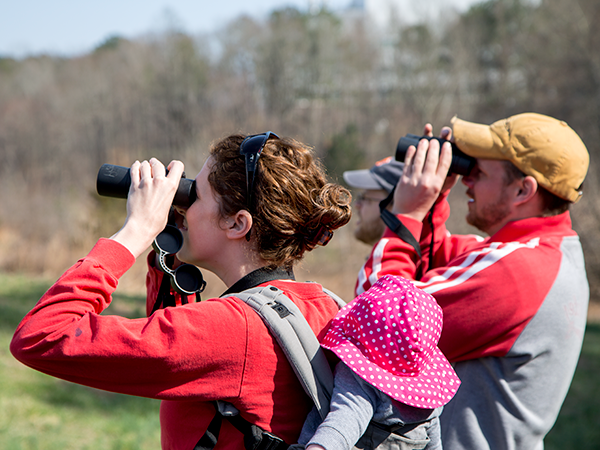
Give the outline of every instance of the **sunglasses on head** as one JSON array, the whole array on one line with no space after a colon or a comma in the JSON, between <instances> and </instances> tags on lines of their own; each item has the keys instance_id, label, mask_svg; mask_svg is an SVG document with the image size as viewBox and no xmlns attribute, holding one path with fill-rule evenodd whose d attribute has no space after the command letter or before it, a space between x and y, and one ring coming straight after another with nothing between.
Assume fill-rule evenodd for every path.
<instances>
[{"instance_id":1,"label":"sunglasses on head","mask_svg":"<svg viewBox=\"0 0 600 450\"><path fill-rule=\"evenodd\" d=\"M257 165L257 162L267 141L272 138L280 139L278 135L269 131L264 133L247 136L240 145L240 154L245 156L246 188L248 210L251 210L253 187Z\"/></svg>"}]
</instances>

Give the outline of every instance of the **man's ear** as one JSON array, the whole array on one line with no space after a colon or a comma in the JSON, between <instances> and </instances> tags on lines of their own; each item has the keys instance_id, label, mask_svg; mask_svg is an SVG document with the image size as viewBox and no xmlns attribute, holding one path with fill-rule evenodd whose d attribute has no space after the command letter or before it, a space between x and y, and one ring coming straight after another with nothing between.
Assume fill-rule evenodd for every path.
<instances>
[{"instance_id":1,"label":"man's ear","mask_svg":"<svg viewBox=\"0 0 600 450\"><path fill-rule=\"evenodd\" d=\"M526 176L520 180L517 193L515 197L515 204L518 205L523 204L530 201L536 194L538 190L538 185L537 180L531 176Z\"/></svg>"},{"instance_id":2,"label":"man's ear","mask_svg":"<svg viewBox=\"0 0 600 450\"><path fill-rule=\"evenodd\" d=\"M251 214L246 210L240 210L235 214L227 219L225 223L226 229L227 237L231 239L236 239L245 238L246 234L249 232L252 227L253 222Z\"/></svg>"}]
</instances>

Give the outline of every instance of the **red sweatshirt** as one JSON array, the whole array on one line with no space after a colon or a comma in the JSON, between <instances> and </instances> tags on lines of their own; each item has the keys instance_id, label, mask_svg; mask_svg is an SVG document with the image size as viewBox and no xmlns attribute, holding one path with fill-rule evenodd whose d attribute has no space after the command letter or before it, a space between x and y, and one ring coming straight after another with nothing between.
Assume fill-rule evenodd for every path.
<instances>
[{"instance_id":1,"label":"red sweatshirt","mask_svg":"<svg viewBox=\"0 0 600 450\"><path fill-rule=\"evenodd\" d=\"M284 354L258 315L238 298L215 299L159 310L147 318L132 319L101 314L110 304L119 279L133 264L134 259L127 249L112 240L101 239L88 255L68 270L48 291L25 317L16 330L10 348L16 358L34 369L73 382L114 392L161 399L161 442L164 449L192 449L214 416L213 401L219 399L232 403L246 419L290 443L295 442L311 405ZM278 287L296 303L319 338L338 310L337 304L323 292L319 284L278 280L267 283ZM224 420L217 449L243 449L242 435ZM148 277L149 293L158 285L158 274L154 272Z\"/></svg>"},{"instance_id":2,"label":"red sweatshirt","mask_svg":"<svg viewBox=\"0 0 600 450\"><path fill-rule=\"evenodd\" d=\"M494 235L486 239L473 235L450 235L445 226L450 210L444 196L437 203L434 218L435 245L432 269L428 271L431 230L427 221L419 222L402 215L398 216L413 235L420 238L422 263L413 248L387 228L382 238L374 247L368 260L360 271L356 288L356 296L365 291L380 277L386 274L398 275L414 281L420 272L425 274L414 285L433 295L443 309L445 325L438 345L451 362L490 356L503 356L508 352L523 329L535 315L554 283L563 257L561 246L565 237L578 238L571 226L569 212L557 216L533 218L510 222Z\"/></svg>"}]
</instances>

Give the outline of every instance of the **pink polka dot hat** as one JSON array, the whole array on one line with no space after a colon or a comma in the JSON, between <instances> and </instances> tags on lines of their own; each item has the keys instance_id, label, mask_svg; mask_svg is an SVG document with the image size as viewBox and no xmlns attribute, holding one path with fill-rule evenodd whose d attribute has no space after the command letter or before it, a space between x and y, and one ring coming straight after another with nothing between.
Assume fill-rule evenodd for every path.
<instances>
[{"instance_id":1,"label":"pink polka dot hat","mask_svg":"<svg viewBox=\"0 0 600 450\"><path fill-rule=\"evenodd\" d=\"M321 345L334 352L343 362L368 383L401 403L424 409L433 409L447 404L457 391L460 381L453 368L437 346L442 328L442 310L431 295L417 288L409 281L404 278L386 275L378 280L372 287L343 308L332 321L329 329Z\"/></svg>"}]
</instances>

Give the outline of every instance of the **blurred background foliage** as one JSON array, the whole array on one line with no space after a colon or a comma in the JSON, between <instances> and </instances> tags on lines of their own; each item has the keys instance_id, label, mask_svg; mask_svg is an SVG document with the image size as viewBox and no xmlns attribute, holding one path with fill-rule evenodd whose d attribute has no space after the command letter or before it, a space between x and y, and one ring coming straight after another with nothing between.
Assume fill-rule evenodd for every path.
<instances>
[{"instance_id":1,"label":"blurred background foliage","mask_svg":"<svg viewBox=\"0 0 600 450\"><path fill-rule=\"evenodd\" d=\"M446 14L440 19L409 25L400 22L384 29L373 27L367 17L357 14L340 15L326 9L310 12L289 8L276 10L263 20L241 16L210 35L189 35L175 28L135 39L112 36L88 54L70 58L41 55L22 59L0 58L0 271L34 273L55 277L90 249L99 236L109 236L119 228L126 212L123 201L98 197L95 191L96 172L104 162L128 166L135 160L155 156L166 163L175 158L185 161L187 175L192 178L201 166L211 141L234 132L253 133L269 130L296 138L313 146L328 168L331 178L341 182L344 169L365 168L394 152L398 138L409 132L419 134L427 121L437 130L453 117L487 123L521 112L534 111L563 119L579 133L591 153L591 165L582 201L572 209L573 223L583 242L594 301L599 299L600 252L597 248L599 219L597 144L600 137L600 42L600 3L596 0L491 0L476 4L463 14ZM333 265L326 273L351 293L357 269L369 250L342 230L328 260ZM463 221L464 191L460 184L451 200L456 213L449 226L452 232L471 231Z\"/></svg>"},{"instance_id":2,"label":"blurred background foliage","mask_svg":"<svg viewBox=\"0 0 600 450\"><path fill-rule=\"evenodd\" d=\"M370 167L375 161L393 154L398 139L406 133L419 133L428 121L438 130L454 116L487 124L520 112L534 111L563 119L579 133L591 153L591 164L582 201L572 208L573 223L582 241L592 293L591 315L600 318L600 257L599 238L600 208L597 159L600 136L600 51L600 3L596 0L491 0L475 4L463 14L444 12L439 19L408 25L399 20L384 29L376 27L362 14L338 14L326 9L309 12L291 8L276 10L263 20L241 16L210 35L189 35L176 28L131 40L112 35L90 53L70 58L43 55L14 59L0 56L0 376L0 435L3 449L113 448L134 449L158 446L158 401L106 393L63 382L26 368L9 355L8 344L18 322L56 277L88 251L99 237L113 235L125 218L125 202L97 196L94 181L103 162L128 166L135 160L155 156L167 163L174 158L184 161L188 178L200 170L211 141L235 132L254 133L270 130L296 138L313 146L333 179L341 182L344 170ZM546 439L547 449L598 448L598 366L600 351L600 325L589 322L581 360L558 422ZM319 281L350 301L358 269L370 250L352 237L352 224L338 231L331 244L308 255L297 272L297 278ZM123 277L114 301L107 313L135 317L144 315L144 258ZM455 233L474 232L464 221L466 199L460 183L449 196L453 212L448 228ZM221 293L225 288L213 275L205 273L209 286L203 298Z\"/></svg>"}]
</instances>

